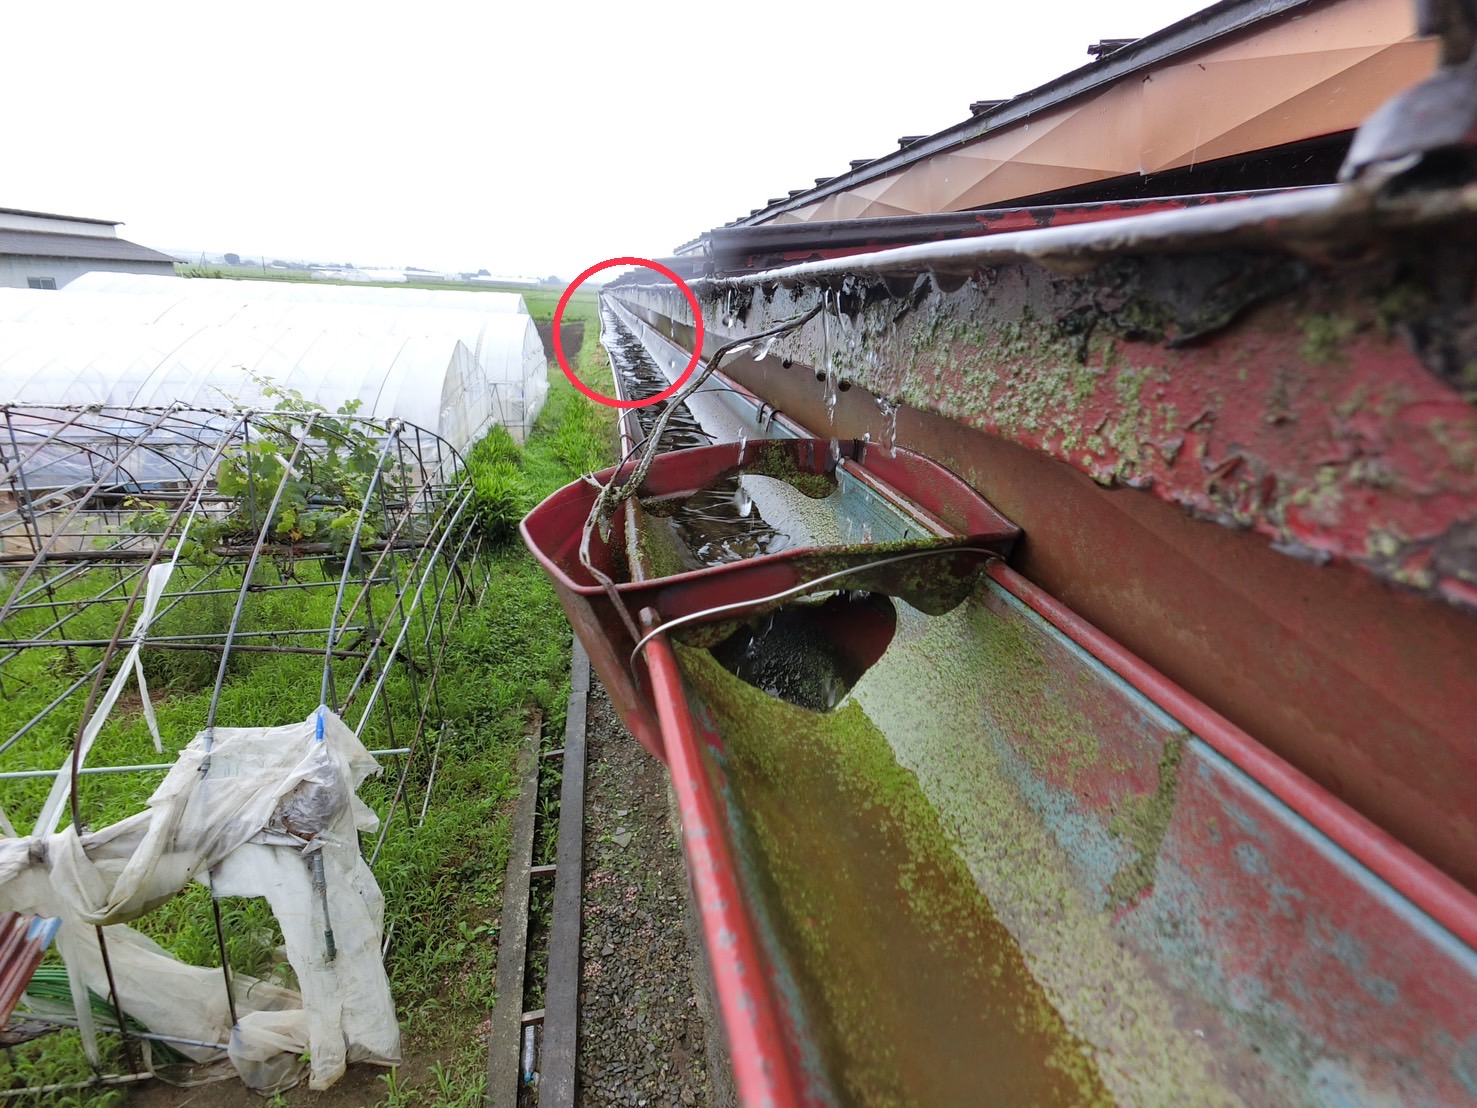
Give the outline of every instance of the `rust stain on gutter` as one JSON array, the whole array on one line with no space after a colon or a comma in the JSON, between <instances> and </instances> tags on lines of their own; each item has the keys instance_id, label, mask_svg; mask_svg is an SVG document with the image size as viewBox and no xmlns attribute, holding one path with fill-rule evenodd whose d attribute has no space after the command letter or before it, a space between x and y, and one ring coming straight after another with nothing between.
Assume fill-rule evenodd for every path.
<instances>
[{"instance_id":1,"label":"rust stain on gutter","mask_svg":"<svg viewBox=\"0 0 1477 1108\"><path fill-rule=\"evenodd\" d=\"M713 282L702 290L713 345L791 317L827 296L832 309L760 359L739 358L728 368L738 382L819 433L886 440L895 403L897 441L949 465L1026 529L1015 565L1390 832L1467 884L1477 888L1477 808L1464 784L1477 769L1470 722L1477 710L1470 615L1477 611L1477 414L1469 379L1477 354L1472 326L1477 228L1456 213L1477 208L1477 191L1410 198L1399 216L1361 217L1331 194L1245 205L1262 215L1233 232L1232 204L1220 205L1207 236L1228 248L1195 250L1183 232L1065 228L1088 237L1092 265L1072 274L1024 256L1027 232L972 246L967 274L928 274L922 249L872 255L859 273L846 270L856 259L803 267L810 279ZM655 287L610 291L681 343L692 325ZM835 424L828 423L824 367L837 369ZM1034 247L1058 260L1068 247ZM1132 244L1115 258L1107 243ZM1342 251L1339 265L1317 260Z\"/></svg>"},{"instance_id":2,"label":"rust stain on gutter","mask_svg":"<svg viewBox=\"0 0 1477 1108\"><path fill-rule=\"evenodd\" d=\"M704 309L717 342L785 320L824 299L833 309L775 346L775 353L836 380L1055 456L1104 484L1144 488L1200 517L1264 534L1296 558L1357 563L1390 582L1477 608L1477 363L1477 313L1473 301L1477 245L1469 222L1442 222L1441 226L1345 245L1363 257L1332 268L1287 253L1241 248L1185 254L1183 240L1167 238L1158 253L1132 253L1096 260L1086 272L1068 276L1028 262L977 265L967 275L817 276L815 283L707 286ZM628 289L620 297L651 317L671 316L660 289ZM691 334L679 315L667 330L679 343Z\"/></svg>"}]
</instances>

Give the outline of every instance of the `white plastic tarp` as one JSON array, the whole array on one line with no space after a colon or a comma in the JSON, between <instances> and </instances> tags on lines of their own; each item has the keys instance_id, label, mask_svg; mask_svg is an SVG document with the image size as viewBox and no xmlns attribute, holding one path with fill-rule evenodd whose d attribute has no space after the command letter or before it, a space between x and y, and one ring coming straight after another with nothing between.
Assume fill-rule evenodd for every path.
<instances>
[{"instance_id":1,"label":"white plastic tarp","mask_svg":"<svg viewBox=\"0 0 1477 1108\"><path fill-rule=\"evenodd\" d=\"M102 830L81 833L75 828L0 841L0 907L63 920L57 944L73 978L78 1020L90 1025L84 988L106 997L108 988L93 927L105 926L113 975L124 1010L159 1035L230 1044L229 1057L249 1086L268 1091L294 1084L307 1054L312 1088L328 1088L352 1060L394 1064L399 1060L399 1029L380 953L384 899L358 848L358 833L376 828L376 815L355 795L358 785L379 767L349 728L333 713L322 707L304 722L273 728L215 728L208 749L205 733L196 736L150 799L147 810ZM233 975L239 1022L231 1027L221 970L184 966L143 936L122 925L172 897L192 879L211 885L217 895L266 897L279 922L301 993L240 975ZM181 1047L202 1062L222 1052Z\"/></svg>"}]
</instances>

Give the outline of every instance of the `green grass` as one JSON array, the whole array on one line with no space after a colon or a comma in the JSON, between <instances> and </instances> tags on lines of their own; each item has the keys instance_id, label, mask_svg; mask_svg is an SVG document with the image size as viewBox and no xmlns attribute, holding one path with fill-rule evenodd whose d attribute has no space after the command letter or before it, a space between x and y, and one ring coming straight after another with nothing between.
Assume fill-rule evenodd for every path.
<instances>
[{"instance_id":1,"label":"green grass","mask_svg":"<svg viewBox=\"0 0 1477 1108\"><path fill-rule=\"evenodd\" d=\"M547 734L563 734L571 634L549 582L520 543L502 541L472 572L487 585L480 602L453 625L439 685L440 714L428 720L429 740L414 765L375 871L385 895L390 942L387 965L409 1056L437 1060L422 1082L387 1076L384 1103L451 1106L478 1103L485 1055L475 1031L492 1009L503 879L516 789L516 752L530 712L542 712ZM499 437L469 453L469 469L514 474L530 504L613 457L613 410L582 397L556 369L546 410L522 450ZM140 710L121 704L97 741L92 765L169 762L204 724L217 658L203 652L146 651L149 679L167 751L156 755ZM279 724L306 717L318 704L322 660L312 654L234 654L217 718L225 727ZM97 650L32 650L7 666L0 704L0 736L10 735L97 659ZM192 886L136 924L187 962L214 966L218 957L207 889ZM0 1056L0 1088L86 1080L91 1076L75 1033L62 1031ZM281 934L261 901L222 900L232 966L239 972L270 976ZM325 590L250 593L243 628L326 627L333 594ZM163 773L85 777L81 804L88 824L97 828L140 810ZM75 696L0 759L0 770L60 765L76 732L84 695ZM164 617L160 632L181 634L221 624L235 599L231 596L194 598ZM404 745L418 714L406 665L394 668L384 691L398 745ZM3 803L19 828L33 822L50 782L7 782ZM365 782L360 795L384 817L400 777L397 759L387 759L385 776ZM254 585L322 576L321 566L264 562ZM582 377L609 391L609 367L593 335L579 359ZM110 636L117 609L88 611L72 625L77 637ZM93 1107L125 1104L126 1092L99 1089L43 1101ZM47 610L19 614L0 631L6 638L34 632L53 618ZM240 585L239 568L176 570L222 589ZM434 789L424 822L419 819L437 729L444 735ZM371 748L389 744L386 713L379 711L362 736ZM63 604L98 589L96 580L61 587ZM119 1073L125 1064L116 1045L104 1037L106 1069ZM372 591L377 613L388 612L392 594L385 584ZM357 660L335 663L338 686L345 689ZM0 575L0 594L11 585Z\"/></svg>"},{"instance_id":2,"label":"green grass","mask_svg":"<svg viewBox=\"0 0 1477 1108\"><path fill-rule=\"evenodd\" d=\"M535 287L464 281L410 281L404 282L363 282L321 281L326 284L369 284L377 287L435 289L487 292L509 292L522 295L531 316L540 321L550 321L564 288L542 285ZM307 270L264 269L260 266L203 265L178 263L175 271L182 276L253 280L290 281L310 281L315 280ZM575 292L566 309L564 321L593 323L598 326L598 288L587 283Z\"/></svg>"},{"instance_id":3,"label":"green grass","mask_svg":"<svg viewBox=\"0 0 1477 1108\"><path fill-rule=\"evenodd\" d=\"M564 322L585 322L598 327L598 289L588 284L583 285L572 295L565 312ZM542 287L523 291L524 299L531 315L537 320L552 320L553 313L564 290Z\"/></svg>"}]
</instances>

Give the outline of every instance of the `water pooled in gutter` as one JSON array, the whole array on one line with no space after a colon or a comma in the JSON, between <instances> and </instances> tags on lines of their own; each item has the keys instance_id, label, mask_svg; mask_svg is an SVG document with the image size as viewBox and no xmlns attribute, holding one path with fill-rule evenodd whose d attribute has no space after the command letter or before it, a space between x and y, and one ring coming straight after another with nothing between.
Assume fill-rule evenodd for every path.
<instances>
[{"instance_id":1,"label":"water pooled in gutter","mask_svg":"<svg viewBox=\"0 0 1477 1108\"><path fill-rule=\"evenodd\" d=\"M729 638L711 648L712 655L727 671L772 696L811 711L825 712L835 708L863 674L879 658L891 639L897 619L893 600L880 594L842 591L825 597L792 604L741 625Z\"/></svg>"},{"instance_id":2,"label":"water pooled in gutter","mask_svg":"<svg viewBox=\"0 0 1477 1108\"><path fill-rule=\"evenodd\" d=\"M602 338L610 354L613 368L622 378L624 396L637 400L656 395L670 387L671 383L656 364L643 344L609 307L602 307ZM714 441L701 427L683 403L671 416L660 440L660 448L663 452L709 445ZM642 408L632 409L643 439L649 435L664 406L659 403Z\"/></svg>"},{"instance_id":3,"label":"water pooled in gutter","mask_svg":"<svg viewBox=\"0 0 1477 1108\"><path fill-rule=\"evenodd\" d=\"M792 527L779 528L767 521L759 503L781 482L739 474L719 480L670 510L649 503L646 522L649 561L657 550L660 575L697 569L778 552L809 540L809 535ZM643 344L608 307L602 313L605 340L615 371L621 375L625 395L636 400L664 391L670 384ZM663 452L713 444L714 438L706 433L684 403L672 415L659 441ZM664 406L659 404L633 410L643 436L649 435Z\"/></svg>"}]
</instances>

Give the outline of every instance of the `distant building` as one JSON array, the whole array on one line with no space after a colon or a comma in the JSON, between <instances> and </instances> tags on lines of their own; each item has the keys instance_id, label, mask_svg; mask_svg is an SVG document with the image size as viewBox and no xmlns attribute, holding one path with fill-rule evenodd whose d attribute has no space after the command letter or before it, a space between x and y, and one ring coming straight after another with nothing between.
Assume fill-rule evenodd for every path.
<instances>
[{"instance_id":1,"label":"distant building","mask_svg":"<svg viewBox=\"0 0 1477 1108\"><path fill-rule=\"evenodd\" d=\"M322 268L315 267L312 271L313 278L320 280L385 284L406 282L407 278L403 271L386 269Z\"/></svg>"},{"instance_id":2,"label":"distant building","mask_svg":"<svg viewBox=\"0 0 1477 1108\"><path fill-rule=\"evenodd\" d=\"M541 282L537 279L518 277L506 277L482 275L470 276L470 282L476 283L535 288L540 286Z\"/></svg>"},{"instance_id":3,"label":"distant building","mask_svg":"<svg viewBox=\"0 0 1477 1108\"><path fill-rule=\"evenodd\" d=\"M173 275L175 260L168 255L117 237L117 222L12 209L0 208L0 287L59 289L79 275L91 271L105 271Z\"/></svg>"}]
</instances>

